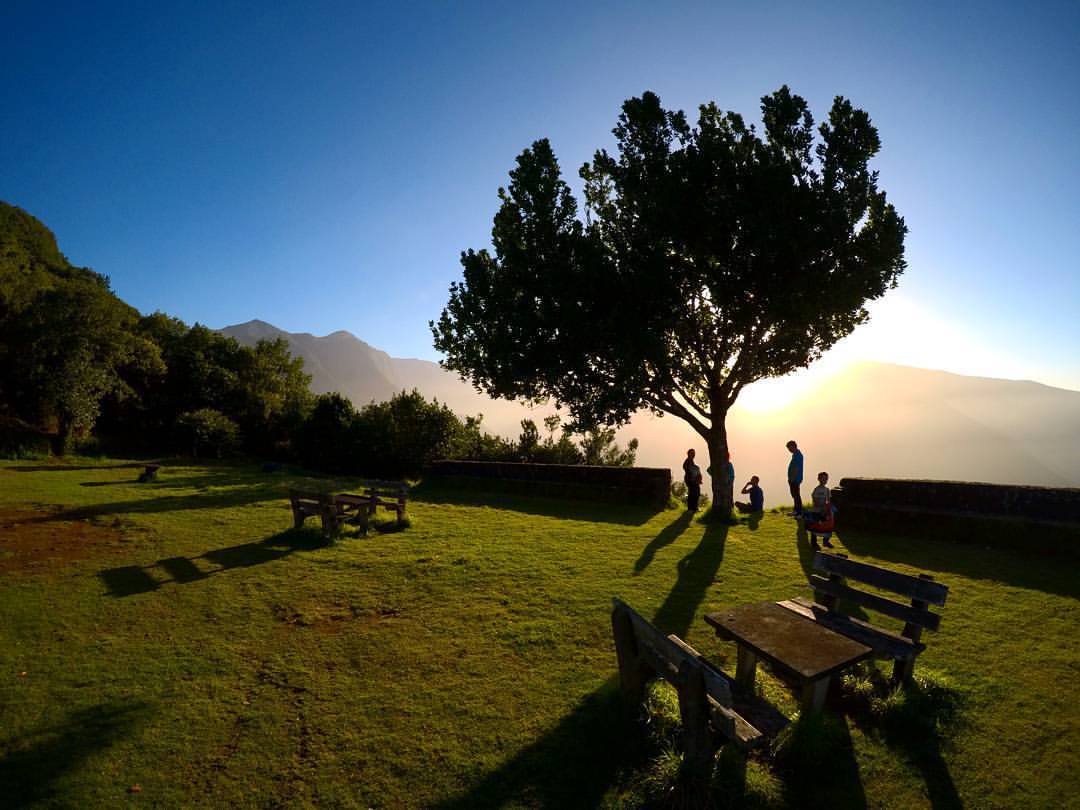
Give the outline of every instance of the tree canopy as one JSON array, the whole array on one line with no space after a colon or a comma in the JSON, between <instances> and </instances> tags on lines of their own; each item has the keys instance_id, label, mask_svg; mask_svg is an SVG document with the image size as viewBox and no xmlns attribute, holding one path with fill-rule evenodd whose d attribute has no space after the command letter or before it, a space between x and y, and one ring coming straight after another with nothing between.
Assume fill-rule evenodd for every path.
<instances>
[{"instance_id":1,"label":"tree canopy","mask_svg":"<svg viewBox=\"0 0 1080 810\"><path fill-rule=\"evenodd\" d=\"M763 131L711 103L702 105L694 127L683 112L666 110L653 92L625 101L615 129L616 154L600 149L582 169L584 217L546 138L520 154L493 221L492 251L469 249L461 255L464 279L451 285L448 304L432 328L436 348L445 354L443 363L491 395L504 398L555 399L577 426L618 425L642 408L683 418L705 439L714 462L727 456L726 413L747 384L805 367L869 317L864 305L893 287L904 269L905 223L878 186L869 162L881 145L868 115L840 96L835 99L826 122L816 129L807 102L784 87L761 100ZM714 500L730 508L730 492L721 493L714 478Z\"/></svg>"}]
</instances>

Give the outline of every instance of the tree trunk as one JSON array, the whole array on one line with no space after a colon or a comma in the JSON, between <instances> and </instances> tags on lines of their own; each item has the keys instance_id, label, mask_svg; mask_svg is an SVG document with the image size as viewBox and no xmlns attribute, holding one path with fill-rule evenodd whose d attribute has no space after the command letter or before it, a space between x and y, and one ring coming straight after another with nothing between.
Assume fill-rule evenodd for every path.
<instances>
[{"instance_id":1,"label":"tree trunk","mask_svg":"<svg viewBox=\"0 0 1080 810\"><path fill-rule=\"evenodd\" d=\"M733 481L728 479L726 472L729 451L726 430L726 412L714 409L713 423L707 439L711 472L712 499L714 514L727 516L733 510Z\"/></svg>"},{"instance_id":2,"label":"tree trunk","mask_svg":"<svg viewBox=\"0 0 1080 810\"><path fill-rule=\"evenodd\" d=\"M58 427L56 436L52 440L52 451L55 456L65 456L69 450L71 446L74 429L74 423L72 419L65 414L59 414L57 421Z\"/></svg>"}]
</instances>

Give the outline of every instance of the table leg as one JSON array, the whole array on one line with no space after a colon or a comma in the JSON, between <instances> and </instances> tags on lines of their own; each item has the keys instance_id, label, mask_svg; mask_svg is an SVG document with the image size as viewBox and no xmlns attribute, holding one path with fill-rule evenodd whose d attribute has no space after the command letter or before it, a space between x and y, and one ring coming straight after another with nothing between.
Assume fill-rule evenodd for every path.
<instances>
[{"instance_id":1,"label":"table leg","mask_svg":"<svg viewBox=\"0 0 1080 810\"><path fill-rule=\"evenodd\" d=\"M754 686L756 671L757 657L752 651L739 644L737 651L736 683L747 690L752 691Z\"/></svg>"},{"instance_id":2,"label":"table leg","mask_svg":"<svg viewBox=\"0 0 1080 810\"><path fill-rule=\"evenodd\" d=\"M819 712L824 708L824 704L830 681L830 677L825 677L818 680L809 682L803 686L801 700L801 710L804 716Z\"/></svg>"}]
</instances>

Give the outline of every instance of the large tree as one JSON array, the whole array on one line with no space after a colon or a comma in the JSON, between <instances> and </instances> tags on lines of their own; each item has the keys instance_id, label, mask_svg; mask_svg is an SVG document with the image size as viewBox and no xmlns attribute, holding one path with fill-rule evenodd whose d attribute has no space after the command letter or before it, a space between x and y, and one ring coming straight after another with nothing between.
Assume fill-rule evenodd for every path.
<instances>
[{"instance_id":1,"label":"large tree","mask_svg":"<svg viewBox=\"0 0 1080 810\"><path fill-rule=\"evenodd\" d=\"M881 143L868 115L840 96L817 133L806 101L784 88L762 99L763 133L712 103L701 106L696 126L691 126L683 112L666 110L653 92L625 101L615 130L617 154L601 150L579 171L584 184L584 220L547 139L537 141L518 157L494 220L491 251L463 252L464 281L451 284L449 302L432 330L445 364L494 397L556 400L579 426L623 424L642 407L684 419L704 438L717 470L728 453L726 415L745 385L807 366L868 317L864 304L894 287L903 268L905 223L877 186L877 174L867 167ZM732 491L713 476L713 498L718 507L730 511Z\"/></svg>"}]
</instances>

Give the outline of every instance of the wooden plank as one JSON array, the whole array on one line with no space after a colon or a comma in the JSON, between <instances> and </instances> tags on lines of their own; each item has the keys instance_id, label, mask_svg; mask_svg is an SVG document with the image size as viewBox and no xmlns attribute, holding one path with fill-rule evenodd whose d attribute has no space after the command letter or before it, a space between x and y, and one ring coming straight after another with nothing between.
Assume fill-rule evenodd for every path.
<instances>
[{"instance_id":1,"label":"wooden plank","mask_svg":"<svg viewBox=\"0 0 1080 810\"><path fill-rule=\"evenodd\" d=\"M815 591L862 605L878 612L933 631L938 629L941 617L925 609L921 610L871 593L857 590L846 585L817 575L811 575L810 584Z\"/></svg>"},{"instance_id":2,"label":"wooden plank","mask_svg":"<svg viewBox=\"0 0 1080 810\"><path fill-rule=\"evenodd\" d=\"M781 606L874 649L876 655L899 660L904 660L915 657L925 649L925 645L873 626L864 622L828 610L823 606L802 598L797 598L776 603Z\"/></svg>"},{"instance_id":3,"label":"wooden plank","mask_svg":"<svg viewBox=\"0 0 1080 810\"><path fill-rule=\"evenodd\" d=\"M728 708L732 707L733 702L729 678L691 646L676 635L672 634L667 637L674 645L680 649L686 658L697 662L703 668L707 693L720 704Z\"/></svg>"},{"instance_id":4,"label":"wooden plank","mask_svg":"<svg viewBox=\"0 0 1080 810\"><path fill-rule=\"evenodd\" d=\"M745 748L755 747L766 739L765 735L733 709L730 679L690 645L675 635L664 636L658 629L625 603L615 597L613 601L613 616L625 617L633 629L637 651L645 666L680 689L680 668L688 664L700 669L705 685L712 723L716 732Z\"/></svg>"},{"instance_id":5,"label":"wooden plank","mask_svg":"<svg viewBox=\"0 0 1080 810\"><path fill-rule=\"evenodd\" d=\"M714 726L721 734L742 747L748 749L757 747L766 741L767 736L734 710L721 705L709 696L711 718Z\"/></svg>"},{"instance_id":6,"label":"wooden plank","mask_svg":"<svg viewBox=\"0 0 1080 810\"><path fill-rule=\"evenodd\" d=\"M815 570L850 578L869 585L940 606L945 604L948 592L948 587L931 579L911 576L865 563L852 561L840 555L817 552L813 560L813 566Z\"/></svg>"}]
</instances>

